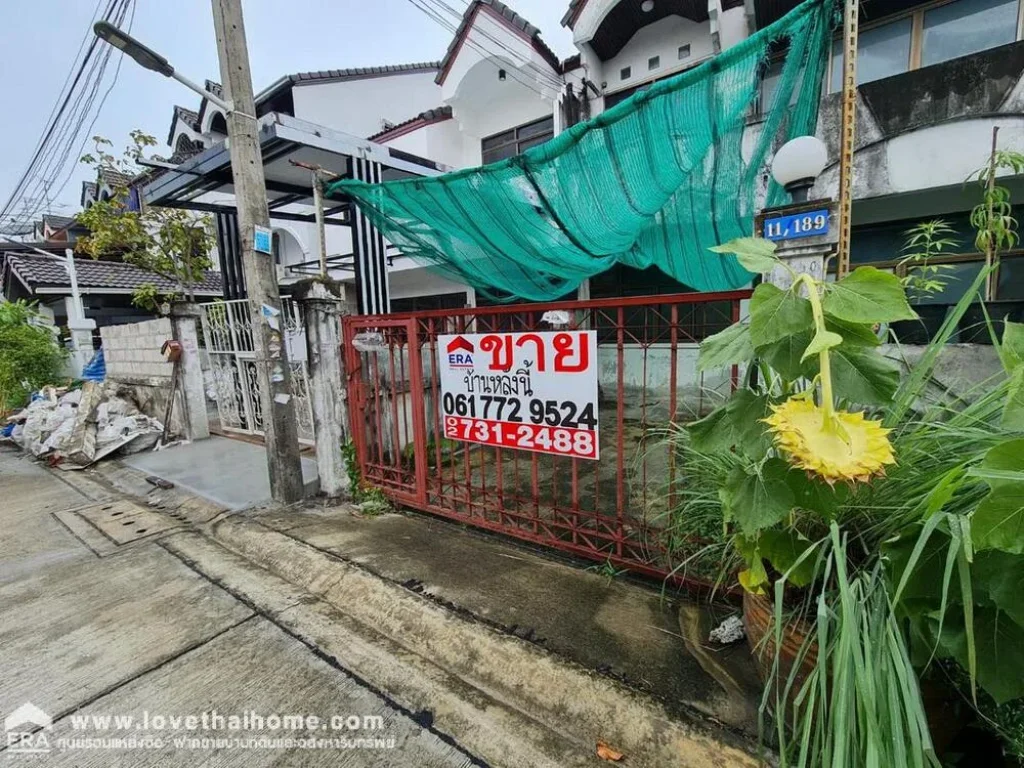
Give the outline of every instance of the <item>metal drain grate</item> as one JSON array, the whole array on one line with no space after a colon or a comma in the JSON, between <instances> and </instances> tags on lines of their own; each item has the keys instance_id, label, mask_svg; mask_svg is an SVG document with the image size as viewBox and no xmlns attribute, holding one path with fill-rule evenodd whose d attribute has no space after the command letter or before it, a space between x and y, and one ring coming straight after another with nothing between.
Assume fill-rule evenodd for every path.
<instances>
[{"instance_id":1,"label":"metal drain grate","mask_svg":"<svg viewBox=\"0 0 1024 768\"><path fill-rule=\"evenodd\" d=\"M77 510L76 514L84 518L107 537L119 545L125 544L181 526L183 521L153 511L131 501L122 500L97 504Z\"/></svg>"}]
</instances>

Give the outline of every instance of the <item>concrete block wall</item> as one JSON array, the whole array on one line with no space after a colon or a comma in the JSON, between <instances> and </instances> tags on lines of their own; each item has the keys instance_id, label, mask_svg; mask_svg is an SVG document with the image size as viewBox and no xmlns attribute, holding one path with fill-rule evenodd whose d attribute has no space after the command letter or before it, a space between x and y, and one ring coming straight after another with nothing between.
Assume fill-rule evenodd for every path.
<instances>
[{"instance_id":1,"label":"concrete block wall","mask_svg":"<svg viewBox=\"0 0 1024 768\"><path fill-rule=\"evenodd\" d=\"M160 351L164 342L172 337L171 323L169 318L158 318L152 320L129 324L105 327L101 329L101 334L108 378L118 379L163 378L171 378L173 365L165 361Z\"/></svg>"}]
</instances>

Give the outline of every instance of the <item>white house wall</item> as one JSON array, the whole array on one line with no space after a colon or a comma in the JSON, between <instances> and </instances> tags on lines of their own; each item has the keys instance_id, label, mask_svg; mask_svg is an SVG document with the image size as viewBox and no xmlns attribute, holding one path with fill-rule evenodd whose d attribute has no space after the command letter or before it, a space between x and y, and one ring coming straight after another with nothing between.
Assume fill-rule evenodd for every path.
<instances>
[{"instance_id":1,"label":"white house wall","mask_svg":"<svg viewBox=\"0 0 1024 768\"><path fill-rule=\"evenodd\" d=\"M423 72L307 85L297 84L293 87L294 117L361 137L365 137L381 132L383 119L396 124L425 111L438 107L442 104L441 89L434 81L435 72Z\"/></svg>"},{"instance_id":2,"label":"white house wall","mask_svg":"<svg viewBox=\"0 0 1024 768\"><path fill-rule=\"evenodd\" d=\"M449 119L427 125L419 129L398 137L381 142L387 146L433 160L456 169L476 164L480 161L480 148L478 140L474 140L459 130L459 125L455 120Z\"/></svg>"},{"instance_id":3,"label":"white house wall","mask_svg":"<svg viewBox=\"0 0 1024 768\"><path fill-rule=\"evenodd\" d=\"M610 93L687 68L700 60L713 55L714 51L709 22L694 22L679 16L668 16L639 30L616 56L604 63L600 82L607 83L606 92ZM690 44L690 54L684 61L678 58L678 47ZM660 58L660 65L654 70L648 70L648 60L656 55ZM630 77L624 80L620 78L620 71L626 67L632 68Z\"/></svg>"}]
</instances>

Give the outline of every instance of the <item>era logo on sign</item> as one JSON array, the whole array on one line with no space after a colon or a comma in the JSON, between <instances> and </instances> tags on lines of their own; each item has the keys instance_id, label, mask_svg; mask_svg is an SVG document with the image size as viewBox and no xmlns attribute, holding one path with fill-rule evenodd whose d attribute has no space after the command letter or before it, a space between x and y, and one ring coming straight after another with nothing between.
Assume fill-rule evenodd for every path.
<instances>
[{"instance_id":1,"label":"era logo on sign","mask_svg":"<svg viewBox=\"0 0 1024 768\"><path fill-rule=\"evenodd\" d=\"M463 337L459 336L447 344L448 363L450 368L473 368L474 364L472 356L475 350L473 344Z\"/></svg>"},{"instance_id":2,"label":"era logo on sign","mask_svg":"<svg viewBox=\"0 0 1024 768\"><path fill-rule=\"evenodd\" d=\"M4 726L6 733L6 743L9 754L18 753L44 753L49 752L49 744L45 731L52 729L52 719L41 709L30 703L25 703L9 715L4 722Z\"/></svg>"}]
</instances>

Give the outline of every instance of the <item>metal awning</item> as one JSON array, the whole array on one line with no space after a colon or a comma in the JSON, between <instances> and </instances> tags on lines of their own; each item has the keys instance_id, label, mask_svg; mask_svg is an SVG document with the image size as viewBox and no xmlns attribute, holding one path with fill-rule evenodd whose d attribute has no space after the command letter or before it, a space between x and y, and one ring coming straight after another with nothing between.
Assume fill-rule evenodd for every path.
<instances>
[{"instance_id":1,"label":"metal awning","mask_svg":"<svg viewBox=\"0 0 1024 768\"><path fill-rule=\"evenodd\" d=\"M435 176L450 170L447 166L351 135L279 113L270 113L260 118L260 140L271 219L315 222L310 170L293 165L290 160L319 166L344 178L352 178L353 156L381 164L383 181L412 176ZM227 140L204 151L158 177L143 187L142 194L146 204L219 213L235 213L234 202L203 200L207 195L234 196L229 148ZM332 199L334 204L325 211L325 224L351 226L351 203L346 200Z\"/></svg>"}]
</instances>

